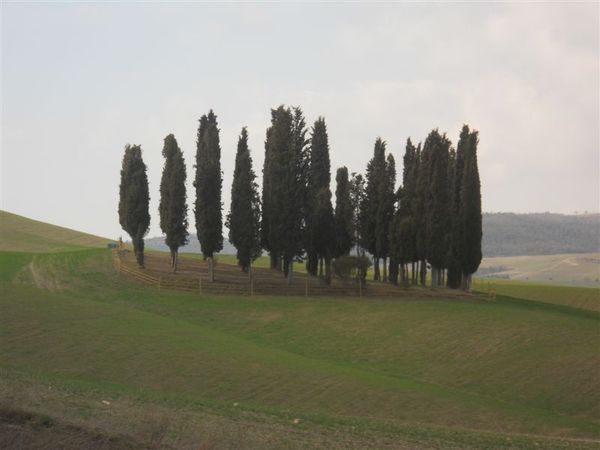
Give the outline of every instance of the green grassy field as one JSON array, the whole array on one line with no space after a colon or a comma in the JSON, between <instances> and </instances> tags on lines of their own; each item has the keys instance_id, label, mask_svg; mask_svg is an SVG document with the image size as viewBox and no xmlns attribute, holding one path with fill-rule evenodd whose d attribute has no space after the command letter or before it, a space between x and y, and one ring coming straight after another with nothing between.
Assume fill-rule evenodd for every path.
<instances>
[{"instance_id":1,"label":"green grassy field","mask_svg":"<svg viewBox=\"0 0 600 450\"><path fill-rule=\"evenodd\" d=\"M21 410L36 416L20 428L39 438L46 416L59 436L72 430L96 443L99 430L110 448L390 448L597 448L600 435L599 314L557 298L558 307L541 294L542 301L523 300L499 294L494 302L478 296L460 299L424 298L373 299L203 296L154 290L116 275L107 249L84 249L47 253L0 251L0 418ZM87 442L74 441L72 448L84 448Z\"/></svg>"}]
</instances>

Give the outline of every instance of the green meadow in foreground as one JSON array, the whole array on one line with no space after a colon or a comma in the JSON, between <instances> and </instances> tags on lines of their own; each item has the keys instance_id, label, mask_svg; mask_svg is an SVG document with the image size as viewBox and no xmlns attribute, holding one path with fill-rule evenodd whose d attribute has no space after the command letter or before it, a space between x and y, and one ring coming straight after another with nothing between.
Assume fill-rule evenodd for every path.
<instances>
[{"instance_id":1,"label":"green meadow in foreground","mask_svg":"<svg viewBox=\"0 0 600 450\"><path fill-rule=\"evenodd\" d=\"M490 301L482 297L446 300L441 289L439 299L412 298L409 290L398 299L372 299L206 296L153 290L116 275L109 249L87 249L48 253L0 252L0 436L0 446L7 443L6 422L32 442L51 435L73 444L64 448L233 448L598 448L600 419L598 289L575 292L576 297L588 299L574 304L565 290L548 301L525 292L528 299L519 299L518 290Z\"/></svg>"}]
</instances>

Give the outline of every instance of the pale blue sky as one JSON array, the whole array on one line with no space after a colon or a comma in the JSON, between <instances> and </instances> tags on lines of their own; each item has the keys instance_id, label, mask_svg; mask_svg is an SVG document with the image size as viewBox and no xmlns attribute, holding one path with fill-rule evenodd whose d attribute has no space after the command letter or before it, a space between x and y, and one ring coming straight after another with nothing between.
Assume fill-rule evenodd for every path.
<instances>
[{"instance_id":1,"label":"pale blue sky","mask_svg":"<svg viewBox=\"0 0 600 450\"><path fill-rule=\"evenodd\" d=\"M598 3L582 4L313 4L226 4L92 3L2 4L2 209L73 228L112 237L121 235L117 214L119 172L124 144L141 144L149 171L152 222L150 235L160 235L157 208L164 136L174 132L188 162L189 198L193 199L192 179L197 119L213 107L221 127L224 215L227 211L237 136L242 126L248 126L255 169L260 176L270 108L283 104L303 106L309 124L323 114L329 129L333 178L336 166L347 165L350 171L364 171L377 136L384 137L400 168L406 137L422 141L433 127L439 127L456 143L463 122L481 131L479 155L484 211L598 211L599 199L599 46Z\"/></svg>"}]
</instances>

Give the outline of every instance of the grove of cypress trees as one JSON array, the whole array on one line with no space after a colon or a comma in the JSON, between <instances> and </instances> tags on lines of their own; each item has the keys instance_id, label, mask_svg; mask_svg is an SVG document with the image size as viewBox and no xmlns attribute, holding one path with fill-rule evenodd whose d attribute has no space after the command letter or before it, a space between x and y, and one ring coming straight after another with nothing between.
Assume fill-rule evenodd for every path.
<instances>
[{"instance_id":1,"label":"grove of cypress trees","mask_svg":"<svg viewBox=\"0 0 600 450\"><path fill-rule=\"evenodd\" d=\"M144 267L144 237L148 231L150 223L149 206L149 192L146 166L142 158L142 151L140 145L126 145L122 162L121 179L119 190L119 203L118 208L119 222L122 227L131 237L137 262L140 267Z\"/></svg>"},{"instance_id":2,"label":"grove of cypress trees","mask_svg":"<svg viewBox=\"0 0 600 450\"><path fill-rule=\"evenodd\" d=\"M329 264L330 256L333 252L333 247L332 224L327 223L325 217L334 217L331 208L330 176L330 162L327 130L324 118L319 117L315 122L311 131L310 148L310 162L308 167L307 186L307 198L306 229L307 272L312 275L317 275L317 269L320 264L319 276L323 276L323 263ZM327 195L320 192L324 189L329 192L329 200L326 199ZM328 236L327 240L322 238ZM325 208L330 210L321 210Z\"/></svg>"},{"instance_id":3,"label":"grove of cypress trees","mask_svg":"<svg viewBox=\"0 0 600 450\"><path fill-rule=\"evenodd\" d=\"M223 249L222 222L222 205L221 200L222 178L220 163L221 152L219 138L219 131L215 114L210 110L208 114L201 117L197 137L196 174L194 185L196 189L195 216L195 225L203 256L208 261L209 269L209 280L214 282L214 266L213 255Z\"/></svg>"},{"instance_id":4,"label":"grove of cypress trees","mask_svg":"<svg viewBox=\"0 0 600 450\"><path fill-rule=\"evenodd\" d=\"M350 191L351 189L348 175L348 171L346 167L339 167L336 173L336 201L334 218L335 222L335 248L334 257L338 257L349 254L354 242L353 208Z\"/></svg>"},{"instance_id":5,"label":"grove of cypress trees","mask_svg":"<svg viewBox=\"0 0 600 450\"><path fill-rule=\"evenodd\" d=\"M186 180L186 168L182 153L173 134L169 134L164 140L162 154L165 159L160 186L160 201L159 205L160 227L165 235L165 243L169 247L171 255L171 267L174 273L177 269L178 248L185 245L188 241L187 197L185 184Z\"/></svg>"},{"instance_id":6,"label":"grove of cypress trees","mask_svg":"<svg viewBox=\"0 0 600 450\"><path fill-rule=\"evenodd\" d=\"M482 259L482 219L480 181L477 159L478 131L469 132L469 127L465 125L460 136L468 134L468 139L463 151L463 171L460 189L460 204L461 250L460 261L462 274L461 287L465 290L470 290L472 274L476 272Z\"/></svg>"},{"instance_id":7,"label":"grove of cypress trees","mask_svg":"<svg viewBox=\"0 0 600 450\"><path fill-rule=\"evenodd\" d=\"M238 264L244 272L249 272L251 264L261 253L260 242L260 200L258 194L258 186L255 181L256 176L252 168L252 160L248 146L248 133L244 126L238 140L233 180L231 191L231 205L226 224L229 229L229 240L236 247Z\"/></svg>"}]
</instances>

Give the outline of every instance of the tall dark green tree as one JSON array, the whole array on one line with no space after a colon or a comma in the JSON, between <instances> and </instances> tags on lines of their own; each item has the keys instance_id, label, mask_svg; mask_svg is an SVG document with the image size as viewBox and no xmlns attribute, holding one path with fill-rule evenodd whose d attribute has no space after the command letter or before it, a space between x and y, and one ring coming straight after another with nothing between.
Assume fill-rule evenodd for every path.
<instances>
[{"instance_id":1,"label":"tall dark green tree","mask_svg":"<svg viewBox=\"0 0 600 450\"><path fill-rule=\"evenodd\" d=\"M188 241L187 197L186 192L186 168L182 153L173 134L169 134L164 140L162 154L165 159L160 186L160 201L159 205L160 225L162 231L165 235L165 243L169 247L171 255L171 266L174 273L177 269L178 251L179 247L184 246Z\"/></svg>"},{"instance_id":2,"label":"tall dark green tree","mask_svg":"<svg viewBox=\"0 0 600 450\"><path fill-rule=\"evenodd\" d=\"M389 232L394 213L395 193L394 189L396 172L394 157L390 154L386 157L386 143L380 138L376 139L373 158L367 164L365 194L361 206L361 231L365 248L373 255L374 265L374 280L381 280L380 262L383 258L383 280L387 278L387 265L386 261L389 253Z\"/></svg>"},{"instance_id":3,"label":"tall dark green tree","mask_svg":"<svg viewBox=\"0 0 600 450\"><path fill-rule=\"evenodd\" d=\"M304 179L303 168L305 149L304 139L303 118L301 111L297 107L293 112L290 108L280 107L272 111L271 126L267 131L267 138L265 146L265 170L266 182L263 186L263 228L263 244L270 253L273 261L282 261L284 275L291 281L294 260L303 254L303 217L305 192L303 183Z\"/></svg>"},{"instance_id":4,"label":"tall dark green tree","mask_svg":"<svg viewBox=\"0 0 600 450\"><path fill-rule=\"evenodd\" d=\"M431 266L432 270L431 282L433 287L438 287L442 285L442 272L444 268L448 251L447 240L447 231L449 224L448 206L449 202L448 175L448 157L450 145L450 141L435 128L428 136L424 145L424 152L428 154L430 167L429 188L425 204L426 214L426 239L427 259Z\"/></svg>"},{"instance_id":5,"label":"tall dark green tree","mask_svg":"<svg viewBox=\"0 0 600 450\"><path fill-rule=\"evenodd\" d=\"M463 166L463 158L464 148L468 140L468 130L465 136L462 132L455 152L452 148L449 155L449 174L448 178L450 198L449 197L450 223L448 241L447 280L446 285L451 288L456 289L460 287L461 279L461 267L460 263L461 259L462 241L460 221L460 215L461 189Z\"/></svg>"},{"instance_id":6,"label":"tall dark green tree","mask_svg":"<svg viewBox=\"0 0 600 450\"><path fill-rule=\"evenodd\" d=\"M354 231L353 236L354 243L356 246L356 256L364 256L364 249L361 225L363 221L361 217L361 210L365 196L365 178L360 174L353 171L350 183L350 199L353 211L353 227Z\"/></svg>"},{"instance_id":7,"label":"tall dark green tree","mask_svg":"<svg viewBox=\"0 0 600 450\"><path fill-rule=\"evenodd\" d=\"M336 173L336 188L335 223L335 248L334 257L337 257L349 254L354 242L353 209L351 198L351 188L348 175L348 171L346 167L339 167Z\"/></svg>"},{"instance_id":8,"label":"tall dark green tree","mask_svg":"<svg viewBox=\"0 0 600 450\"><path fill-rule=\"evenodd\" d=\"M267 128L265 144L265 153L263 165L263 177L261 201L262 209L260 231L261 229L261 246L269 252L270 264L271 269L281 270L281 255L273 244L272 239L271 227L274 216L276 212L273 208L273 183L277 180L273 180L274 166L273 164L274 160L274 139L275 139L273 126ZM275 123L277 110L271 110L271 124Z\"/></svg>"},{"instance_id":9,"label":"tall dark green tree","mask_svg":"<svg viewBox=\"0 0 600 450\"><path fill-rule=\"evenodd\" d=\"M461 136L468 133L468 139L463 152L463 171L460 189L460 220L462 249L460 253L462 276L461 287L466 290L470 290L472 274L476 272L482 259L482 217L480 183L477 158L478 132L474 131L470 132L466 124L461 132Z\"/></svg>"},{"instance_id":10,"label":"tall dark green tree","mask_svg":"<svg viewBox=\"0 0 600 450\"><path fill-rule=\"evenodd\" d=\"M252 168L252 160L248 146L248 135L247 130L244 126L238 140L233 181L231 191L231 205L226 224L229 229L229 240L237 249L238 264L244 272L248 272L252 262L261 254L260 241L260 202L257 183L255 182L256 176Z\"/></svg>"},{"instance_id":11,"label":"tall dark green tree","mask_svg":"<svg viewBox=\"0 0 600 450\"><path fill-rule=\"evenodd\" d=\"M426 204L428 197L429 187L430 165L429 150L421 147L420 142L417 147L415 161L416 180L415 193L415 200L413 207L412 214L415 220L415 233L416 243L415 247L418 260L418 281L424 287L426 283L427 267L427 240L426 235L427 227Z\"/></svg>"},{"instance_id":12,"label":"tall dark green tree","mask_svg":"<svg viewBox=\"0 0 600 450\"><path fill-rule=\"evenodd\" d=\"M330 284L331 278L331 260L335 247L334 220L330 189L323 187L317 193L312 214L312 226L321 232L313 234L312 239L314 246L318 249L319 269L319 276L324 277L326 283Z\"/></svg>"},{"instance_id":13,"label":"tall dark green tree","mask_svg":"<svg viewBox=\"0 0 600 450\"><path fill-rule=\"evenodd\" d=\"M376 221L376 248L378 256L383 260L382 267L383 269L382 280L387 282L387 259L389 255L389 233L394 213L394 205L396 201L395 188L396 175L395 160L390 152L386 158L384 177L379 184L378 195L378 201Z\"/></svg>"},{"instance_id":14,"label":"tall dark green tree","mask_svg":"<svg viewBox=\"0 0 600 450\"><path fill-rule=\"evenodd\" d=\"M201 117L197 137L196 170L194 185L196 189L195 215L196 229L203 256L208 261L209 269L209 280L214 282L214 266L213 255L223 249L222 220L222 204L221 200L222 180L220 161L221 151L220 147L219 132L216 116L211 109L208 114Z\"/></svg>"},{"instance_id":15,"label":"tall dark green tree","mask_svg":"<svg viewBox=\"0 0 600 450\"><path fill-rule=\"evenodd\" d=\"M334 250L334 240L332 234L333 224L326 221L325 217L333 217L333 211L323 209L331 208L330 175L330 161L327 129L324 118L320 117L315 122L311 131L310 148L310 162L308 167L307 188L306 240L307 262L307 270L310 275L317 275L317 270L320 264L319 276L323 276L323 264L330 265L330 257ZM324 189L329 192L329 200L325 199L328 195L319 193ZM316 200L321 195L320 201ZM327 239L322 238L327 234Z\"/></svg>"},{"instance_id":16,"label":"tall dark green tree","mask_svg":"<svg viewBox=\"0 0 600 450\"><path fill-rule=\"evenodd\" d=\"M407 140L405 152L403 159L403 185L398 194L399 207L395 213L390 234L390 259L393 263L394 267L390 266L390 271L394 275L391 281L395 283L397 270L396 265L399 265L399 273L403 285L409 284L407 264L412 263L412 279L415 283L415 263L418 258L416 251L416 229L414 213L414 208L416 200L416 188L417 150L410 139Z\"/></svg>"},{"instance_id":17,"label":"tall dark green tree","mask_svg":"<svg viewBox=\"0 0 600 450\"><path fill-rule=\"evenodd\" d=\"M120 225L131 237L137 262L140 267L144 267L144 237L148 231L150 223L149 206L149 192L146 166L142 158L142 151L140 145L126 145L122 164L118 211Z\"/></svg>"}]
</instances>

